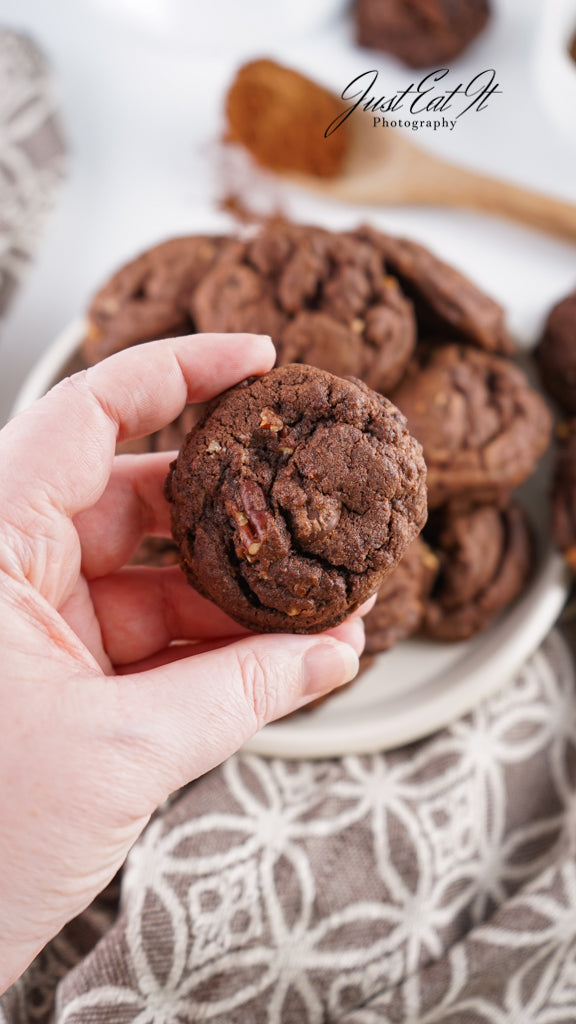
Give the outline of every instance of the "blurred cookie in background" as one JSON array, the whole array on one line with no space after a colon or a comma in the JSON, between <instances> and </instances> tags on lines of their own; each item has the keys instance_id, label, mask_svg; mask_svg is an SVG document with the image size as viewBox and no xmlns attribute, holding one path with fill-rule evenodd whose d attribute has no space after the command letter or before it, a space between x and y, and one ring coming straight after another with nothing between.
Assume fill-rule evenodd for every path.
<instances>
[{"instance_id":1,"label":"blurred cookie in background","mask_svg":"<svg viewBox=\"0 0 576 1024\"><path fill-rule=\"evenodd\" d=\"M492 12L488 0L356 0L354 11L357 41L360 45L389 53L411 67L422 68L453 60L464 51L485 27Z\"/></svg>"},{"instance_id":2,"label":"blurred cookie in background","mask_svg":"<svg viewBox=\"0 0 576 1024\"><path fill-rule=\"evenodd\" d=\"M520 595L530 578L533 568L533 541L528 521L520 505L512 501L503 507L487 506L472 508L448 506L431 517L425 532L426 539L437 559L438 569L431 595L426 602L421 624L421 635L446 642L468 639L484 629Z\"/></svg>"},{"instance_id":3,"label":"blurred cookie in background","mask_svg":"<svg viewBox=\"0 0 576 1024\"><path fill-rule=\"evenodd\" d=\"M572 572L576 577L576 418L569 422L559 424L556 432L558 444L552 490L552 522L554 539Z\"/></svg>"},{"instance_id":4,"label":"blurred cookie in background","mask_svg":"<svg viewBox=\"0 0 576 1024\"><path fill-rule=\"evenodd\" d=\"M546 320L541 338L535 351L536 360L544 388L557 402L565 413L576 414L576 290L555 304L550 311Z\"/></svg>"},{"instance_id":5,"label":"blurred cookie in background","mask_svg":"<svg viewBox=\"0 0 576 1024\"><path fill-rule=\"evenodd\" d=\"M430 508L438 507L456 498L478 503L500 501L532 474L550 441L552 418L543 398L530 384L525 372L511 360L462 345L421 347L401 384L392 394L393 401L407 417L409 428L422 444L428 469L428 499Z\"/></svg>"},{"instance_id":6,"label":"blurred cookie in background","mask_svg":"<svg viewBox=\"0 0 576 1024\"><path fill-rule=\"evenodd\" d=\"M170 239L149 249L120 268L95 295L88 310L88 324L82 347L84 358L91 365L124 348L150 340L193 333L194 327L190 315L190 298L196 286L211 266L225 240L217 236L189 236Z\"/></svg>"},{"instance_id":7,"label":"blurred cookie in background","mask_svg":"<svg viewBox=\"0 0 576 1024\"><path fill-rule=\"evenodd\" d=\"M355 233L357 237L371 242L381 253L388 271L398 280L404 293L413 302L418 323L419 335L439 335L445 340L452 340L473 345L484 350L507 355L513 354L515 347L506 325L504 308L459 270L439 258L428 248L410 239L389 235L363 224Z\"/></svg>"},{"instance_id":8,"label":"blurred cookie in background","mask_svg":"<svg viewBox=\"0 0 576 1024\"><path fill-rule=\"evenodd\" d=\"M352 375L386 395L402 377L416 343L416 324L411 303L404 295L397 280L387 272L381 251L371 237L359 238L352 232L338 232L283 221L264 226L255 236L245 241L233 240L225 247L192 296L191 305L193 316L198 331L244 331L270 334L276 346L278 366L293 362L305 363L341 376Z\"/></svg>"},{"instance_id":9,"label":"blurred cookie in background","mask_svg":"<svg viewBox=\"0 0 576 1024\"><path fill-rule=\"evenodd\" d=\"M378 653L389 649L399 642L414 634L420 626L425 607L426 600L434 582L438 568L438 559L424 541L419 536L410 546L398 565L383 582L378 591L376 603L364 619L366 634L365 656L371 657Z\"/></svg>"}]
</instances>

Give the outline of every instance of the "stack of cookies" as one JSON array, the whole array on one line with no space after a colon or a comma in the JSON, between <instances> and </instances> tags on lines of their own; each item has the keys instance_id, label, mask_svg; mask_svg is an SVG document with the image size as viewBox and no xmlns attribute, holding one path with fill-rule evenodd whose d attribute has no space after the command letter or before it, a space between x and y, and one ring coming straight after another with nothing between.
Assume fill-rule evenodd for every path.
<instances>
[{"instance_id":1,"label":"stack of cookies","mask_svg":"<svg viewBox=\"0 0 576 1024\"><path fill-rule=\"evenodd\" d=\"M409 431L421 443L428 471L428 521L420 537L411 544L399 565L383 581L375 607L366 620L370 656L413 634L445 641L463 640L479 632L516 599L528 581L534 560L530 526L513 493L534 471L551 438L551 417L545 402L516 361L502 308L463 275L414 242L385 235L369 227L339 233L277 220L248 238L192 237L175 239L153 248L117 272L93 299L82 353L89 364L117 350L156 337L199 332L251 332L270 335L276 346L278 367L303 363L341 378L354 378L393 402L407 418ZM139 443L149 451L179 448L192 422L189 409L172 426ZM142 558L155 558L150 544Z\"/></svg>"},{"instance_id":2,"label":"stack of cookies","mask_svg":"<svg viewBox=\"0 0 576 1024\"><path fill-rule=\"evenodd\" d=\"M558 447L552 494L552 521L555 540L574 575L576 575L576 290L555 304L549 313L536 352L536 358L543 386L558 406L561 418L557 428Z\"/></svg>"}]
</instances>

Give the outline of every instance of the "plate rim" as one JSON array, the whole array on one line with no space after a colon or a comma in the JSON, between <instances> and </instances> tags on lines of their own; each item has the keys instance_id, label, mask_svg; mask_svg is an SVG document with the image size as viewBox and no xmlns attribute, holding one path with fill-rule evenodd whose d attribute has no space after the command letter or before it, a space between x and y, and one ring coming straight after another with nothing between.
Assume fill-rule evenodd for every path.
<instances>
[{"instance_id":1,"label":"plate rim","mask_svg":"<svg viewBox=\"0 0 576 1024\"><path fill-rule=\"evenodd\" d=\"M396 749L435 733L467 714L509 682L537 650L554 626L564 605L569 588L567 568L561 555L549 546L544 554L544 571L538 584L545 592L544 616L542 601L536 603L504 648L496 648L483 663L456 683L441 681L422 709L406 708L388 721L367 716L362 729L356 724L348 736L342 727L333 727L329 735L323 734L321 724L317 735L310 736L311 729L296 731L287 739L288 722L281 720L267 725L243 745L242 751L265 756L292 759L321 759L356 754L367 754ZM521 604L510 610L509 615L519 614L523 608ZM490 673L491 662L500 663L499 671ZM418 689L410 691L409 697L418 700ZM509 620L507 616L497 623L502 629ZM450 706L444 698L450 694Z\"/></svg>"},{"instance_id":2,"label":"plate rim","mask_svg":"<svg viewBox=\"0 0 576 1024\"><path fill-rule=\"evenodd\" d=\"M42 354L39 360L34 365L24 379L14 399L9 412L9 419L23 411L46 393L58 371L66 360L71 357L77 348L86 328L86 319L82 317L77 317L64 328Z\"/></svg>"}]
</instances>

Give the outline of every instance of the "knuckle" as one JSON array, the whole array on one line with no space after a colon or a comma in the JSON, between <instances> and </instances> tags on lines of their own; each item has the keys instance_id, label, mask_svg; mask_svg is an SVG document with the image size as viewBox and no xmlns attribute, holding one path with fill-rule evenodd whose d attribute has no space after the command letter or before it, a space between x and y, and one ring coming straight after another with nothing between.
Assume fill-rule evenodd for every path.
<instances>
[{"instance_id":1,"label":"knuckle","mask_svg":"<svg viewBox=\"0 0 576 1024\"><path fill-rule=\"evenodd\" d=\"M277 701L274 674L267 658L262 656L254 650L250 649L239 654L239 661L240 673L243 695L247 705L252 713L258 729L274 718Z\"/></svg>"},{"instance_id":2,"label":"knuckle","mask_svg":"<svg viewBox=\"0 0 576 1024\"><path fill-rule=\"evenodd\" d=\"M118 427L116 410L108 401L105 393L95 385L93 378L94 366L87 369L79 371L65 378L59 382L51 389L51 393L67 400L68 396L72 402L81 404L85 416L89 417L90 425L94 419L96 426L100 424L103 416L111 423L114 429ZM129 401L133 403L133 398L128 390L127 393Z\"/></svg>"},{"instance_id":3,"label":"knuckle","mask_svg":"<svg viewBox=\"0 0 576 1024\"><path fill-rule=\"evenodd\" d=\"M73 374L67 376L63 378L54 385L50 391L54 394L74 394L85 389L86 382L87 370L80 370Z\"/></svg>"},{"instance_id":4,"label":"knuckle","mask_svg":"<svg viewBox=\"0 0 576 1024\"><path fill-rule=\"evenodd\" d=\"M87 383L88 370L81 370L62 379L52 386L48 394L52 399L65 403L67 407L70 403L76 404L79 403L88 404L90 401L90 393Z\"/></svg>"}]
</instances>

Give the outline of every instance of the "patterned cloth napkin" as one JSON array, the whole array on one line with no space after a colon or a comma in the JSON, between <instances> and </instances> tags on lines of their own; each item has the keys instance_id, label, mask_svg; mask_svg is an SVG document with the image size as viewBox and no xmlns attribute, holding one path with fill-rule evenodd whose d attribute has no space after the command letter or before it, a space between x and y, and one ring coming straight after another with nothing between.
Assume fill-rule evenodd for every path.
<instances>
[{"instance_id":1,"label":"patterned cloth napkin","mask_svg":"<svg viewBox=\"0 0 576 1024\"><path fill-rule=\"evenodd\" d=\"M118 910L115 891L109 891L55 939L1 1002L2 1024L101 1024L175 1024L210 1021L216 1024L373 1024L387 1022L410 1024L568 1024L576 1019L576 797L576 698L572 657L561 635L555 631L512 683L468 716L426 740L394 752L321 761L284 761L240 754L182 791L160 810L130 854L123 872Z\"/></svg>"},{"instance_id":2,"label":"patterned cloth napkin","mask_svg":"<svg viewBox=\"0 0 576 1024\"><path fill-rule=\"evenodd\" d=\"M157 814L130 854L121 877L50 944L0 1002L0 1024L329 1024L572 1024L576 1019L576 704L572 657L561 635L554 631L514 681L473 713L426 740L393 752L321 761L290 762L240 754L173 797ZM64 150L44 60L26 39L0 32L0 316L38 238L39 225L61 175Z\"/></svg>"},{"instance_id":3,"label":"patterned cloth napkin","mask_svg":"<svg viewBox=\"0 0 576 1024\"><path fill-rule=\"evenodd\" d=\"M55 89L44 57L27 38L9 31L0 31L0 319L5 312L25 268L36 247L45 217L53 202L58 184L64 173L65 148L57 113Z\"/></svg>"}]
</instances>

